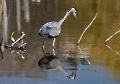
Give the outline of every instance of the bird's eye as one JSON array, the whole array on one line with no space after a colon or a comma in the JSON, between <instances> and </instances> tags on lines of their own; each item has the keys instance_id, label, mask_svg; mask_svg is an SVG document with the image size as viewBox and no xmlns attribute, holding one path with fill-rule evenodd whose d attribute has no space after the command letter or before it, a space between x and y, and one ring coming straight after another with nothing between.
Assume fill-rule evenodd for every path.
<instances>
[{"instance_id":1,"label":"bird's eye","mask_svg":"<svg viewBox=\"0 0 120 84\"><path fill-rule=\"evenodd\" d=\"M44 31L42 30L41 30L39 31Z\"/></svg>"}]
</instances>

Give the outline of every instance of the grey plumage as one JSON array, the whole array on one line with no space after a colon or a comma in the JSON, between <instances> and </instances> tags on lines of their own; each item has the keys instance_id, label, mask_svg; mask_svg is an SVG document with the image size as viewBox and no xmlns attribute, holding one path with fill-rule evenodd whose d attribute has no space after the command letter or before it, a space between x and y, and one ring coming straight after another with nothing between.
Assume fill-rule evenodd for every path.
<instances>
[{"instance_id":1,"label":"grey plumage","mask_svg":"<svg viewBox=\"0 0 120 84\"><path fill-rule=\"evenodd\" d=\"M49 38L53 38L57 37L60 33L61 32L61 28L59 24L57 23L59 22L49 22L45 24L44 24L41 28L39 32L39 35L42 36Z\"/></svg>"}]
</instances>

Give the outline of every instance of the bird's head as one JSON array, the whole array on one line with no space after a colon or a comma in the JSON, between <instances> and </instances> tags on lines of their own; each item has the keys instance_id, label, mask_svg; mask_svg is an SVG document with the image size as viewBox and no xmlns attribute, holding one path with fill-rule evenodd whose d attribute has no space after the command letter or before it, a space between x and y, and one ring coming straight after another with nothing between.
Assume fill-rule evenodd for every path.
<instances>
[{"instance_id":1,"label":"bird's head","mask_svg":"<svg viewBox=\"0 0 120 84\"><path fill-rule=\"evenodd\" d=\"M70 13L71 11L77 20L76 10L73 6L70 11Z\"/></svg>"}]
</instances>

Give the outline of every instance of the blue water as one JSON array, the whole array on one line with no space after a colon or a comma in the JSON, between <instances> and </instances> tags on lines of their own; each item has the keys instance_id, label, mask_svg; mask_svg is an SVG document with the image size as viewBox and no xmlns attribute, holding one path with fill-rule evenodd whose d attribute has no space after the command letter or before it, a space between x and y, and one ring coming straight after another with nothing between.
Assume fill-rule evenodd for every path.
<instances>
[{"instance_id":1,"label":"blue water","mask_svg":"<svg viewBox=\"0 0 120 84\"><path fill-rule=\"evenodd\" d=\"M88 70L89 65L86 69L83 65L82 69L77 70L77 75L75 80L71 80L66 77L64 73L63 75L63 72L59 71L60 70L51 72L48 71L47 73L47 77L45 78L34 78L18 77L9 77L3 76L5 77L0 77L0 84L81 84L79 83L84 84L118 84L120 83L110 80L109 81L108 74L107 75L106 71L104 67L96 67L96 72L93 70L91 69L90 71L90 67ZM80 67L79 65L78 69Z\"/></svg>"}]
</instances>

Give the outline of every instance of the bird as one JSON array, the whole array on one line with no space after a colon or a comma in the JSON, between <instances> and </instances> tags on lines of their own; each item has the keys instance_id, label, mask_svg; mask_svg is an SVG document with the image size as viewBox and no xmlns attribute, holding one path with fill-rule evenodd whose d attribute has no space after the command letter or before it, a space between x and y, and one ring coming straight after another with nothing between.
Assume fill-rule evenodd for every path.
<instances>
[{"instance_id":1,"label":"bird","mask_svg":"<svg viewBox=\"0 0 120 84\"><path fill-rule=\"evenodd\" d=\"M67 11L65 16L59 21L58 22L52 21L49 22L44 24L40 29L38 33L39 35L44 37L45 38L53 38L53 48L55 44L56 37L58 37L61 31L61 26L64 22L70 13L74 13L73 14L77 20L76 10L73 6L71 9ZM43 44L44 46L44 41L43 40ZM43 46L42 46L43 49L45 47Z\"/></svg>"}]
</instances>

